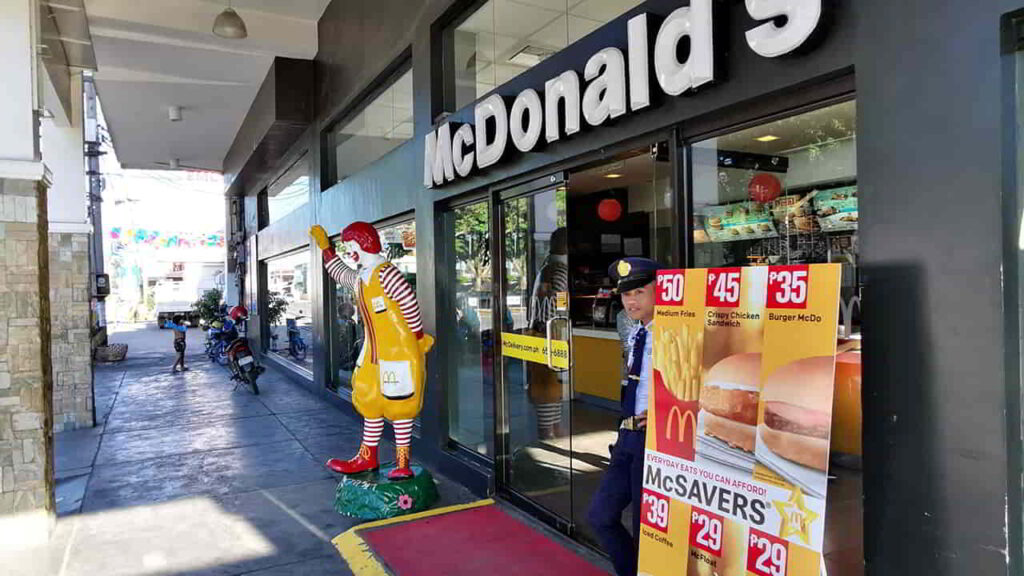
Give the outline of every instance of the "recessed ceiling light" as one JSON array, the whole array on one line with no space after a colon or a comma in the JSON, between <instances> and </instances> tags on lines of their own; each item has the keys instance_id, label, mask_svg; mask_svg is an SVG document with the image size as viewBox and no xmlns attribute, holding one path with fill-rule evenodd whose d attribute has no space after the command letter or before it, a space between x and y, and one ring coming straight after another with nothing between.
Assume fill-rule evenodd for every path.
<instances>
[{"instance_id":1,"label":"recessed ceiling light","mask_svg":"<svg viewBox=\"0 0 1024 576\"><path fill-rule=\"evenodd\" d=\"M779 139L779 137L774 135L768 135L762 136L754 139L757 141L762 142L771 142Z\"/></svg>"},{"instance_id":2,"label":"recessed ceiling light","mask_svg":"<svg viewBox=\"0 0 1024 576\"><path fill-rule=\"evenodd\" d=\"M538 64L552 54L553 52L547 49L530 45L526 45L511 57L507 60L510 63L529 68Z\"/></svg>"},{"instance_id":3,"label":"recessed ceiling light","mask_svg":"<svg viewBox=\"0 0 1024 576\"><path fill-rule=\"evenodd\" d=\"M603 176L606 178L613 179L622 177L622 174L612 172L614 173L608 173Z\"/></svg>"}]
</instances>

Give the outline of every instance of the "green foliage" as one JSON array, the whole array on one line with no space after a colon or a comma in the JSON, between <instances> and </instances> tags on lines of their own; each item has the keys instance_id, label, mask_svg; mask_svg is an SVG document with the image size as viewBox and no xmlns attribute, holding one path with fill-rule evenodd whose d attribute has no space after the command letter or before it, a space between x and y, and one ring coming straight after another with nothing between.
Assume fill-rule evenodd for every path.
<instances>
[{"instance_id":1,"label":"green foliage","mask_svg":"<svg viewBox=\"0 0 1024 576\"><path fill-rule=\"evenodd\" d=\"M343 477L336 490L335 510L343 515L364 520L376 520L420 512L430 508L439 497L436 485L429 471L417 465L412 466L415 476L410 479L399 481L391 481L387 479L387 473L394 468L386 465L375 471Z\"/></svg>"},{"instance_id":2,"label":"green foliage","mask_svg":"<svg viewBox=\"0 0 1024 576\"><path fill-rule=\"evenodd\" d=\"M194 314L198 315L201 320L207 324L211 323L219 317L219 313L222 296L221 290L214 288L205 291L198 300L192 304L192 310Z\"/></svg>"},{"instance_id":3,"label":"green foliage","mask_svg":"<svg viewBox=\"0 0 1024 576\"><path fill-rule=\"evenodd\" d=\"M490 262L489 229L490 220L487 202L482 202L463 207L457 209L455 217L455 250L458 263L460 284L466 285L475 290L482 290L490 274Z\"/></svg>"},{"instance_id":4,"label":"green foliage","mask_svg":"<svg viewBox=\"0 0 1024 576\"><path fill-rule=\"evenodd\" d=\"M268 325L274 326L279 324L284 313L287 309L288 305L288 300L281 296L278 292L270 291L268 295L267 317Z\"/></svg>"},{"instance_id":5,"label":"green foliage","mask_svg":"<svg viewBox=\"0 0 1024 576\"><path fill-rule=\"evenodd\" d=\"M150 319L156 319L155 312L155 308L156 304L155 299L155 292L153 287L149 287L145 290L144 297L144 304L146 312L146 317Z\"/></svg>"}]
</instances>

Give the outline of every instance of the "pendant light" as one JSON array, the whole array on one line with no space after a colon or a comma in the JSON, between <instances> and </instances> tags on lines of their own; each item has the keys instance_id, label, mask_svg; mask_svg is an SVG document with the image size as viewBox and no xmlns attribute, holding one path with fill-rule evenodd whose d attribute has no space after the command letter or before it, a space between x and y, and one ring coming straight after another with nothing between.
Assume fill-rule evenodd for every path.
<instances>
[{"instance_id":1,"label":"pendant light","mask_svg":"<svg viewBox=\"0 0 1024 576\"><path fill-rule=\"evenodd\" d=\"M247 31L245 23L239 15L232 8L229 1L228 6L216 17L212 30L215 35L223 38L232 39L243 39L247 37Z\"/></svg>"}]
</instances>

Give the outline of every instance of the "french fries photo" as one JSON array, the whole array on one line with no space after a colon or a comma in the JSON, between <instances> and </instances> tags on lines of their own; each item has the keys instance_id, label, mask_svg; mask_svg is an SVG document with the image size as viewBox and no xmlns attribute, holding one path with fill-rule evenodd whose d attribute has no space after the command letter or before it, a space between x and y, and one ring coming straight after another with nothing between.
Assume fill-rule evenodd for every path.
<instances>
[{"instance_id":1,"label":"french fries photo","mask_svg":"<svg viewBox=\"0 0 1024 576\"><path fill-rule=\"evenodd\" d=\"M659 371L668 390L680 401L698 401L700 396L701 376L701 356L703 348L703 331L684 325L678 331L656 330L653 353L654 366Z\"/></svg>"}]
</instances>

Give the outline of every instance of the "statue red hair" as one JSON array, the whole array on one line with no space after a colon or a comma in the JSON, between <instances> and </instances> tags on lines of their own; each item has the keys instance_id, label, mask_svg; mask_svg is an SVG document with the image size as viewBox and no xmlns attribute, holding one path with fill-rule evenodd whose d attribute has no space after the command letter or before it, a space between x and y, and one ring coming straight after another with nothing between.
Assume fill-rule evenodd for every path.
<instances>
[{"instance_id":1,"label":"statue red hair","mask_svg":"<svg viewBox=\"0 0 1024 576\"><path fill-rule=\"evenodd\" d=\"M366 222L356 221L347 226L343 231L341 236L342 242L355 241L364 252L371 254L379 254L382 249L380 238L378 233L374 226Z\"/></svg>"}]
</instances>

